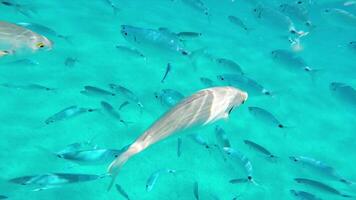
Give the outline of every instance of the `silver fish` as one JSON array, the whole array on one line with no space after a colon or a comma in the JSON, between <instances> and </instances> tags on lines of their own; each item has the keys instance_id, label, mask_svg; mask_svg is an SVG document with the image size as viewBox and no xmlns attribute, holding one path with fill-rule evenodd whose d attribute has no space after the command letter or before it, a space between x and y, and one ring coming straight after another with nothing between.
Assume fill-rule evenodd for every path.
<instances>
[{"instance_id":1,"label":"silver fish","mask_svg":"<svg viewBox=\"0 0 356 200\"><path fill-rule=\"evenodd\" d=\"M275 126L279 128L285 128L286 126L281 123L273 114L266 110L262 108L258 107L248 107L249 112L254 116L262 121L269 123L270 123Z\"/></svg>"},{"instance_id":2,"label":"silver fish","mask_svg":"<svg viewBox=\"0 0 356 200\"><path fill-rule=\"evenodd\" d=\"M82 150L66 152L66 153L57 154L57 157L74 162L79 164L86 165L98 165L107 164L111 162L122 153L125 149L125 148L121 150L109 149L100 149Z\"/></svg>"},{"instance_id":3,"label":"silver fish","mask_svg":"<svg viewBox=\"0 0 356 200\"><path fill-rule=\"evenodd\" d=\"M36 13L36 11L33 7L23 4L16 3L14 0L1 0L0 3L5 6L12 7L16 9L16 11L22 14L27 17L32 17L32 15Z\"/></svg>"},{"instance_id":4,"label":"silver fish","mask_svg":"<svg viewBox=\"0 0 356 200\"><path fill-rule=\"evenodd\" d=\"M213 87L214 85L214 81L210 79L205 77L201 77L200 79L201 83L205 85L207 87Z\"/></svg>"},{"instance_id":5,"label":"silver fish","mask_svg":"<svg viewBox=\"0 0 356 200\"><path fill-rule=\"evenodd\" d=\"M117 94L123 95L125 98L137 104L141 109L141 110L143 109L143 105L138 98L132 91L127 88L124 87L120 85L114 84L109 84L109 86L114 93Z\"/></svg>"},{"instance_id":6,"label":"silver fish","mask_svg":"<svg viewBox=\"0 0 356 200\"><path fill-rule=\"evenodd\" d=\"M274 158L277 157L272 154L272 153L262 146L250 140L244 140L244 143L247 145L267 156L270 158Z\"/></svg>"},{"instance_id":7,"label":"silver fish","mask_svg":"<svg viewBox=\"0 0 356 200\"><path fill-rule=\"evenodd\" d=\"M2 83L4 84L0 84L1 86L13 89L27 90L34 91L48 91L52 92L57 90L56 89L45 86L38 84L34 84L20 85L8 83Z\"/></svg>"},{"instance_id":8,"label":"silver fish","mask_svg":"<svg viewBox=\"0 0 356 200\"><path fill-rule=\"evenodd\" d=\"M30 176L26 176L10 179L9 182L17 184L26 185L33 185L42 187L55 186L59 186L67 184L83 182L92 181L105 177L107 175L100 175L80 174L58 173L49 173L45 174Z\"/></svg>"},{"instance_id":9,"label":"silver fish","mask_svg":"<svg viewBox=\"0 0 356 200\"><path fill-rule=\"evenodd\" d=\"M356 88L355 90L352 86L345 84L347 83L335 82L331 82L329 86L330 89L333 95L334 95L341 100L348 104L353 106L354 108L356 105Z\"/></svg>"},{"instance_id":10,"label":"silver fish","mask_svg":"<svg viewBox=\"0 0 356 200\"><path fill-rule=\"evenodd\" d=\"M217 79L232 86L242 88L248 92L253 95L259 95L263 94L264 95L270 96L272 95L271 91L267 90L266 88L256 81L244 75L238 74L222 74L217 76Z\"/></svg>"},{"instance_id":11,"label":"silver fish","mask_svg":"<svg viewBox=\"0 0 356 200\"><path fill-rule=\"evenodd\" d=\"M225 69L229 72L230 72L243 75L244 73L241 68L239 64L238 64L232 60L224 58L217 58L216 61L222 68L221 70L225 70Z\"/></svg>"},{"instance_id":12,"label":"silver fish","mask_svg":"<svg viewBox=\"0 0 356 200\"><path fill-rule=\"evenodd\" d=\"M298 163L311 169L316 170L322 174L337 180L346 184L351 184L351 182L342 177L334 168L321 161L315 159L310 157L302 156L291 156L289 157L294 163Z\"/></svg>"},{"instance_id":13,"label":"silver fish","mask_svg":"<svg viewBox=\"0 0 356 200\"><path fill-rule=\"evenodd\" d=\"M109 97L116 96L116 94L111 92L104 89L99 88L94 86L84 86L84 91L83 89L80 93L88 96L101 97Z\"/></svg>"},{"instance_id":14,"label":"silver fish","mask_svg":"<svg viewBox=\"0 0 356 200\"><path fill-rule=\"evenodd\" d=\"M124 54L136 57L139 57L146 58L143 53L142 53L138 50L134 48L125 46L123 45L116 45L116 49L120 52Z\"/></svg>"},{"instance_id":15,"label":"silver fish","mask_svg":"<svg viewBox=\"0 0 356 200\"><path fill-rule=\"evenodd\" d=\"M161 81L161 83L163 83L167 77L168 74L171 70L171 64L169 63L168 62L165 73Z\"/></svg>"},{"instance_id":16,"label":"silver fish","mask_svg":"<svg viewBox=\"0 0 356 200\"><path fill-rule=\"evenodd\" d=\"M120 195L124 197L125 199L130 200L129 195L127 193L120 185L116 184L115 186Z\"/></svg>"},{"instance_id":17,"label":"silver fish","mask_svg":"<svg viewBox=\"0 0 356 200\"><path fill-rule=\"evenodd\" d=\"M153 29L149 29L131 26L129 25L121 25L121 32L124 38L128 41L135 45L142 47L152 48L159 49L163 49L169 51L178 53L182 55L188 55L191 53L186 50L185 49L184 45L181 41L176 35L171 33L164 29L157 30Z\"/></svg>"},{"instance_id":18,"label":"silver fish","mask_svg":"<svg viewBox=\"0 0 356 200\"><path fill-rule=\"evenodd\" d=\"M199 185L197 181L194 182L193 192L195 199L198 200L200 199L199 194Z\"/></svg>"},{"instance_id":19,"label":"silver fish","mask_svg":"<svg viewBox=\"0 0 356 200\"><path fill-rule=\"evenodd\" d=\"M288 50L278 49L273 51L272 50L271 54L274 61L288 68L293 70L300 71L302 70L308 72L314 71L306 62L303 58L297 55L293 52Z\"/></svg>"},{"instance_id":20,"label":"silver fish","mask_svg":"<svg viewBox=\"0 0 356 200\"><path fill-rule=\"evenodd\" d=\"M238 107L246 101L248 97L247 93L232 87L215 87L202 90L190 96L183 100L164 114L164 115L155 122L131 145L127 151L122 154L114 161L109 166L108 171L113 177L112 182L109 186L110 189L121 168L130 158L157 142L173 134L184 130L194 126L200 126L209 124L223 118L227 118L229 116L228 112L234 107Z\"/></svg>"},{"instance_id":21,"label":"silver fish","mask_svg":"<svg viewBox=\"0 0 356 200\"><path fill-rule=\"evenodd\" d=\"M231 145L226 133L221 127L217 125L215 128L215 132L216 138L218 143L221 148L230 147L231 147Z\"/></svg>"},{"instance_id":22,"label":"silver fish","mask_svg":"<svg viewBox=\"0 0 356 200\"><path fill-rule=\"evenodd\" d=\"M326 184L315 180L303 178L295 178L294 180L298 183L299 183L303 184L308 185L326 192L340 196L350 198L352 198L352 196L341 193L340 191Z\"/></svg>"},{"instance_id":23,"label":"silver fish","mask_svg":"<svg viewBox=\"0 0 356 200\"><path fill-rule=\"evenodd\" d=\"M210 148L210 146L201 135L197 134L190 134L190 136L189 134L190 138L198 144L203 146L208 149Z\"/></svg>"},{"instance_id":24,"label":"silver fish","mask_svg":"<svg viewBox=\"0 0 356 200\"><path fill-rule=\"evenodd\" d=\"M45 121L46 124L49 124L64 120L75 117L82 114L90 112L92 112L96 111L96 109L88 108L83 108L76 106L71 106L62 110L48 118Z\"/></svg>"},{"instance_id":25,"label":"silver fish","mask_svg":"<svg viewBox=\"0 0 356 200\"><path fill-rule=\"evenodd\" d=\"M162 105L169 107L171 107L175 105L185 97L179 92L175 90L171 89L162 89L161 91L157 92L154 93L155 97L159 100Z\"/></svg>"},{"instance_id":26,"label":"silver fish","mask_svg":"<svg viewBox=\"0 0 356 200\"><path fill-rule=\"evenodd\" d=\"M226 153L230 156L239 160L243 166L247 175L247 180L251 182L254 182L253 175L253 168L251 163L249 159L241 152L237 150L230 147L225 147L223 148L225 152Z\"/></svg>"},{"instance_id":27,"label":"silver fish","mask_svg":"<svg viewBox=\"0 0 356 200\"><path fill-rule=\"evenodd\" d=\"M297 199L302 200L323 200L317 197L313 194L312 194L308 192L302 191L292 190L294 189L290 190L291 194L297 198Z\"/></svg>"},{"instance_id":28,"label":"silver fish","mask_svg":"<svg viewBox=\"0 0 356 200\"><path fill-rule=\"evenodd\" d=\"M204 15L209 16L209 9L206 7L205 3L201 0L182 0L183 3L189 6L198 11L203 13Z\"/></svg>"},{"instance_id":29,"label":"silver fish","mask_svg":"<svg viewBox=\"0 0 356 200\"><path fill-rule=\"evenodd\" d=\"M103 101L101 101L101 106L106 113L110 116L122 123L126 126L127 126L127 122L122 119L119 113L120 112L117 112L113 106L107 102Z\"/></svg>"},{"instance_id":30,"label":"silver fish","mask_svg":"<svg viewBox=\"0 0 356 200\"><path fill-rule=\"evenodd\" d=\"M161 174L165 173L169 173L173 174L176 173L176 170L170 169L161 169L157 171L156 171L150 175L147 181L146 182L146 191L149 192L152 190L158 179Z\"/></svg>"},{"instance_id":31,"label":"silver fish","mask_svg":"<svg viewBox=\"0 0 356 200\"><path fill-rule=\"evenodd\" d=\"M231 15L229 15L228 18L229 21L233 24L241 28L246 31L249 31L250 30L241 19L235 16Z\"/></svg>"}]
</instances>

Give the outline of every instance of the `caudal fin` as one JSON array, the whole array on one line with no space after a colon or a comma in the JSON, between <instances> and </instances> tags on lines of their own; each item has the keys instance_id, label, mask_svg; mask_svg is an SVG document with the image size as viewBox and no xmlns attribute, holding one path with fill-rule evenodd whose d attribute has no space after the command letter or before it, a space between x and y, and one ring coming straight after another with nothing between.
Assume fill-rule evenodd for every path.
<instances>
[{"instance_id":1,"label":"caudal fin","mask_svg":"<svg viewBox=\"0 0 356 200\"><path fill-rule=\"evenodd\" d=\"M127 161L131 156L135 154L134 152L130 151L130 147L128 150L123 153L110 164L108 168L108 173L112 178L110 183L108 187L108 191L111 189L115 182L117 176L122 167Z\"/></svg>"}]
</instances>

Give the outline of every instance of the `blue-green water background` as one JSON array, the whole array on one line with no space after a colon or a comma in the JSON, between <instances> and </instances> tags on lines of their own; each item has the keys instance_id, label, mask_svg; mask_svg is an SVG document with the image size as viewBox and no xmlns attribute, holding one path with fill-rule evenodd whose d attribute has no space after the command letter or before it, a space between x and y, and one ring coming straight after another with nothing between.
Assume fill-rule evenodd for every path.
<instances>
[{"instance_id":1,"label":"blue-green water background","mask_svg":"<svg viewBox=\"0 0 356 200\"><path fill-rule=\"evenodd\" d=\"M210 19L180 1L174 2L166 0L124 0L116 2L121 11L114 15L111 7L103 1L76 0L50 1L33 0L20 2L36 7L36 12L29 18L8 7L0 6L1 20L11 22L33 22L45 25L64 35L71 36L72 44L57 38L49 38L55 42L52 51L34 54L29 57L40 63L35 66L1 64L0 82L21 84L36 83L57 88L57 92L52 93L5 89L0 89L0 161L1 178L0 193L8 196L12 199L87 199L121 199L116 190L106 191L109 179L70 185L39 192L30 192L24 187L5 183L8 179L20 176L56 172L101 174L106 172L107 165L93 166L79 166L53 156L42 149L57 151L69 144L92 139L101 148L120 148L130 143L138 136L166 110L152 94L162 88L173 88L187 96L205 87L198 79L204 76L217 81L215 76L222 72L213 64L203 60L194 67L188 58L155 53L143 59L121 55L115 48L116 44L130 45L120 34L120 25L125 24L148 28L166 27L175 32L184 31L195 31L203 33L202 37L186 44L192 50L204 47L212 54L236 60L247 74L278 93L275 98L258 96L251 97L225 121L218 122L227 133L233 147L245 153L250 159L254 167L255 178L260 187L249 184L234 185L227 182L233 178L245 177L244 171L234 161L224 162L218 152L208 151L183 135L183 149L181 158L176 157L176 138L169 138L151 147L129 160L120 173L117 181L133 199L193 199L193 183L198 180L201 199L213 199L213 195L221 199L230 199L239 194L241 199L293 199L288 190L292 188L309 190L326 199L342 199L316 190L304 188L293 181L294 177L308 177L322 180L348 193L355 193L356 188L346 186L311 173L291 163L287 156L294 155L307 155L324 161L336 168L342 175L352 180L356 178L354 167L355 160L355 113L330 93L329 83L336 80L356 86L355 54L344 45L355 38L355 30L335 27L316 16L318 28L303 40L304 50L299 54L313 67L323 69L313 82L307 74L290 72L272 61L270 51L280 48L289 48L288 42L280 39L273 30L256 22L251 13L252 7L244 1L205 1L211 12ZM106 88L108 83L118 83L132 90L138 95L145 107L141 116L136 106L131 105L121 114L125 120L132 122L127 128L101 112L92 113L46 126L43 120L67 106L99 107L102 99L83 95L79 93L86 84ZM260 106L269 110L291 128L280 130L257 120L247 110L247 106ZM161 176L151 193L145 191L146 180L151 173L162 168L171 168L183 171L174 176ZM243 143L243 139L250 139L265 146L280 158L276 163L271 163ZM248 34L227 21L227 16L232 14L244 19L253 30ZM211 143L215 142L214 125L194 130ZM172 63L172 70L164 84L160 83L168 60ZM80 61L72 68L65 66L64 62L67 57L76 57ZM116 107L125 101L123 97L105 99Z\"/></svg>"}]
</instances>

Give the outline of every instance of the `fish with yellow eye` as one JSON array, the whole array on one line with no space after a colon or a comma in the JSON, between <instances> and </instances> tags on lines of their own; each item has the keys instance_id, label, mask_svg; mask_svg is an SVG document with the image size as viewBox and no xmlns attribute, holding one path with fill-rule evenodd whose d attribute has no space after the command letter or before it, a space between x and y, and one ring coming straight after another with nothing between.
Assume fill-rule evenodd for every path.
<instances>
[{"instance_id":1,"label":"fish with yellow eye","mask_svg":"<svg viewBox=\"0 0 356 200\"><path fill-rule=\"evenodd\" d=\"M23 51L29 50L35 52L40 49L44 49L49 50L52 48L53 43L49 39L44 36L30 30L24 27L11 23L0 21L0 50L0 57L11 54L17 53Z\"/></svg>"}]
</instances>

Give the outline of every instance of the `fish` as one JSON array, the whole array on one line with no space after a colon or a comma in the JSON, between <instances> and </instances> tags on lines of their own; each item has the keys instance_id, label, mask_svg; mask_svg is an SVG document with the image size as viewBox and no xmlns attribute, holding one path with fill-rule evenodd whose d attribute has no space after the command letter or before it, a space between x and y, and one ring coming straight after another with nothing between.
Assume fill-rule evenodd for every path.
<instances>
[{"instance_id":1,"label":"fish","mask_svg":"<svg viewBox=\"0 0 356 200\"><path fill-rule=\"evenodd\" d=\"M317 197L313 194L308 192L303 191L299 191L291 189L290 192L290 193L298 199L303 200L323 200Z\"/></svg>"},{"instance_id":2,"label":"fish","mask_svg":"<svg viewBox=\"0 0 356 200\"><path fill-rule=\"evenodd\" d=\"M161 83L164 83L165 79L166 79L168 74L171 70L171 64L169 63L168 62L165 73L161 81Z\"/></svg>"},{"instance_id":3,"label":"fish","mask_svg":"<svg viewBox=\"0 0 356 200\"><path fill-rule=\"evenodd\" d=\"M79 60L76 58L71 57L67 57L64 63L66 65L64 66L70 67L74 67L75 65Z\"/></svg>"},{"instance_id":4,"label":"fish","mask_svg":"<svg viewBox=\"0 0 356 200\"><path fill-rule=\"evenodd\" d=\"M93 144L91 140L82 142L76 142L68 145L64 148L54 153L54 154L58 156L58 155L67 154L76 151L78 151L86 149L96 149L96 145Z\"/></svg>"},{"instance_id":5,"label":"fish","mask_svg":"<svg viewBox=\"0 0 356 200\"><path fill-rule=\"evenodd\" d=\"M170 32L165 29L160 29L158 30L138 27L127 25L121 25L121 33L126 40L131 43L138 46L143 47L158 49L165 50L171 52L177 53L184 56L187 56L191 53L185 49L185 47L181 40L174 34Z\"/></svg>"},{"instance_id":6,"label":"fish","mask_svg":"<svg viewBox=\"0 0 356 200\"><path fill-rule=\"evenodd\" d=\"M152 190L158 179L160 175L164 174L162 173L166 173L175 174L176 172L176 170L170 169L161 169L159 170L158 170L152 173L149 177L146 182L146 191L149 192Z\"/></svg>"},{"instance_id":7,"label":"fish","mask_svg":"<svg viewBox=\"0 0 356 200\"><path fill-rule=\"evenodd\" d=\"M104 111L110 116L122 123L126 126L127 126L127 122L122 119L119 113L120 112L117 112L113 106L107 102L103 101L101 101L101 106Z\"/></svg>"},{"instance_id":8,"label":"fish","mask_svg":"<svg viewBox=\"0 0 356 200\"><path fill-rule=\"evenodd\" d=\"M125 149L126 148L124 148L120 150L112 149L99 149L81 150L71 151L58 154L57 152L57 157L74 162L79 164L86 165L98 165L107 164L111 162L122 153Z\"/></svg>"},{"instance_id":9,"label":"fish","mask_svg":"<svg viewBox=\"0 0 356 200\"><path fill-rule=\"evenodd\" d=\"M316 71L309 66L303 58L299 56L295 53L294 52L289 50L278 49L271 52L272 57L275 62L280 64L288 68L289 69L296 71L300 71L311 72Z\"/></svg>"},{"instance_id":10,"label":"fish","mask_svg":"<svg viewBox=\"0 0 356 200\"><path fill-rule=\"evenodd\" d=\"M220 126L216 125L215 128L215 135L218 143L221 148L225 148L226 147L230 148L231 146L231 145L226 133Z\"/></svg>"},{"instance_id":11,"label":"fish","mask_svg":"<svg viewBox=\"0 0 356 200\"><path fill-rule=\"evenodd\" d=\"M321 161L314 158L303 156L289 156L290 160L291 160L295 163L298 163L302 165L310 168L316 170L324 175L337 180L346 184L351 184L352 182L344 178L332 167Z\"/></svg>"},{"instance_id":12,"label":"fish","mask_svg":"<svg viewBox=\"0 0 356 200\"><path fill-rule=\"evenodd\" d=\"M61 186L66 184L70 184L84 182L92 181L107 177L107 175L103 175L81 174L59 173L47 173L45 174L35 175L19 177L15 178L9 180L9 182L16 184L34 186L39 186L40 188L33 190L35 191L39 191L44 189L48 189L55 186Z\"/></svg>"},{"instance_id":13,"label":"fish","mask_svg":"<svg viewBox=\"0 0 356 200\"><path fill-rule=\"evenodd\" d=\"M115 186L120 195L124 197L125 199L130 200L129 195L127 193L120 185L116 184L115 185Z\"/></svg>"},{"instance_id":14,"label":"fish","mask_svg":"<svg viewBox=\"0 0 356 200\"><path fill-rule=\"evenodd\" d=\"M21 13L22 14L27 17L31 17L32 15L32 14L36 13L36 10L34 8L27 5L21 4L19 4L12 0L1 0L0 2L1 4L6 6L15 8L17 12Z\"/></svg>"},{"instance_id":15,"label":"fish","mask_svg":"<svg viewBox=\"0 0 356 200\"><path fill-rule=\"evenodd\" d=\"M159 91L154 93L156 99L157 98L160 102L161 104L167 107L171 107L175 105L184 98L183 94L175 90L171 89L163 89Z\"/></svg>"},{"instance_id":16,"label":"fish","mask_svg":"<svg viewBox=\"0 0 356 200\"><path fill-rule=\"evenodd\" d=\"M18 51L23 49L30 50L34 52L40 49L44 49L51 50L53 45L51 41L44 36L30 30L24 27L8 22L0 21L0 48L9 52L14 52L18 53Z\"/></svg>"},{"instance_id":17,"label":"fish","mask_svg":"<svg viewBox=\"0 0 356 200\"><path fill-rule=\"evenodd\" d=\"M217 58L216 61L222 68L222 70L227 70L227 72L230 72L238 74L244 75L244 73L241 68L239 64L238 64L232 60L224 58Z\"/></svg>"},{"instance_id":18,"label":"fish","mask_svg":"<svg viewBox=\"0 0 356 200\"><path fill-rule=\"evenodd\" d=\"M304 178L295 178L294 180L298 183L304 184L310 186L311 186L320 190L333 194L344 197L351 198L352 198L352 196L341 193L340 191L330 186L318 181L310 179Z\"/></svg>"},{"instance_id":19,"label":"fish","mask_svg":"<svg viewBox=\"0 0 356 200\"><path fill-rule=\"evenodd\" d=\"M272 124L272 125L282 129L287 127L279 121L273 114L266 110L262 108L258 107L248 107L249 112L254 116L262 121Z\"/></svg>"},{"instance_id":20,"label":"fish","mask_svg":"<svg viewBox=\"0 0 356 200\"><path fill-rule=\"evenodd\" d=\"M181 145L182 147L182 139L179 137L177 140L177 156L180 157L181 155L182 149Z\"/></svg>"},{"instance_id":21,"label":"fish","mask_svg":"<svg viewBox=\"0 0 356 200\"><path fill-rule=\"evenodd\" d=\"M210 146L204 139L201 135L197 134L190 134L189 137L198 144L203 146L208 149L210 148Z\"/></svg>"},{"instance_id":22,"label":"fish","mask_svg":"<svg viewBox=\"0 0 356 200\"><path fill-rule=\"evenodd\" d=\"M353 49L356 53L356 41L352 41L348 43L348 47L349 46L352 51Z\"/></svg>"},{"instance_id":23,"label":"fish","mask_svg":"<svg viewBox=\"0 0 356 200\"><path fill-rule=\"evenodd\" d=\"M198 32L180 32L176 34L181 40L184 40L197 38L202 36L202 33Z\"/></svg>"},{"instance_id":24,"label":"fish","mask_svg":"<svg viewBox=\"0 0 356 200\"><path fill-rule=\"evenodd\" d=\"M88 96L101 97L109 97L116 96L116 94L112 92L106 90L93 86L84 86L84 91L83 89L80 93Z\"/></svg>"},{"instance_id":25,"label":"fish","mask_svg":"<svg viewBox=\"0 0 356 200\"><path fill-rule=\"evenodd\" d=\"M244 143L254 149L270 158L276 158L276 156L272 154L272 153L262 146L250 140L244 140Z\"/></svg>"},{"instance_id":26,"label":"fish","mask_svg":"<svg viewBox=\"0 0 356 200\"><path fill-rule=\"evenodd\" d=\"M329 88L333 95L342 101L354 107L356 106L356 89L351 86L341 82L332 82L329 84Z\"/></svg>"},{"instance_id":27,"label":"fish","mask_svg":"<svg viewBox=\"0 0 356 200\"><path fill-rule=\"evenodd\" d=\"M204 2L201 0L182 0L183 3L198 11L199 12L203 13L204 15L208 16L210 15L209 10L206 6Z\"/></svg>"},{"instance_id":28,"label":"fish","mask_svg":"<svg viewBox=\"0 0 356 200\"><path fill-rule=\"evenodd\" d=\"M143 53L136 49L131 47L129 47L122 45L116 45L116 49L120 52L126 55L129 55L135 57L141 57L145 59L146 57Z\"/></svg>"},{"instance_id":29,"label":"fish","mask_svg":"<svg viewBox=\"0 0 356 200\"><path fill-rule=\"evenodd\" d=\"M197 181L195 181L194 184L193 190L194 198L197 200L201 199L199 197L199 185Z\"/></svg>"},{"instance_id":30,"label":"fish","mask_svg":"<svg viewBox=\"0 0 356 200\"><path fill-rule=\"evenodd\" d=\"M65 40L69 42L70 42L70 37L68 36L63 35L58 33L54 30L53 29L43 25L35 23L25 22L18 22L16 24L24 27L40 34L45 35L49 37L57 37Z\"/></svg>"},{"instance_id":31,"label":"fish","mask_svg":"<svg viewBox=\"0 0 356 200\"><path fill-rule=\"evenodd\" d=\"M181 101L175 106L169 110L159 118L140 136L133 142L126 152L122 153L118 158L109 165L108 169L108 173L112 176L112 180L109 189L111 188L122 166L133 156L141 152L145 149L157 142L162 140L175 133L185 130L194 126L203 126L214 122L220 119L228 118L230 111L244 103L248 97L247 93L236 88L227 86L223 87L218 87L208 88L197 92Z\"/></svg>"},{"instance_id":32,"label":"fish","mask_svg":"<svg viewBox=\"0 0 356 200\"><path fill-rule=\"evenodd\" d=\"M244 178L240 178L236 179L231 179L229 182L233 184L246 183L248 182L248 179Z\"/></svg>"},{"instance_id":33,"label":"fish","mask_svg":"<svg viewBox=\"0 0 356 200\"><path fill-rule=\"evenodd\" d=\"M45 120L45 124L50 124L61 121L69 119L85 113L89 113L92 112L97 111L96 109L88 108L83 108L75 105L66 108L56 113Z\"/></svg>"},{"instance_id":34,"label":"fish","mask_svg":"<svg viewBox=\"0 0 356 200\"><path fill-rule=\"evenodd\" d=\"M254 95L261 95L272 96L272 92L266 89L266 88L256 81L244 75L238 74L222 74L217 76L217 79L232 86L239 87L240 87L247 91L249 94Z\"/></svg>"},{"instance_id":35,"label":"fish","mask_svg":"<svg viewBox=\"0 0 356 200\"><path fill-rule=\"evenodd\" d=\"M205 85L207 87L213 87L214 85L214 81L208 78L204 77L200 77L200 79L201 83Z\"/></svg>"},{"instance_id":36,"label":"fish","mask_svg":"<svg viewBox=\"0 0 356 200\"><path fill-rule=\"evenodd\" d=\"M130 104L130 102L129 101L125 101L119 106L119 110L120 110L126 106Z\"/></svg>"},{"instance_id":37,"label":"fish","mask_svg":"<svg viewBox=\"0 0 356 200\"><path fill-rule=\"evenodd\" d=\"M231 15L230 16L229 14L228 19L230 22L238 27L242 28L243 30L248 31L250 30L241 19L235 16Z\"/></svg>"},{"instance_id":38,"label":"fish","mask_svg":"<svg viewBox=\"0 0 356 200\"><path fill-rule=\"evenodd\" d=\"M323 15L328 21L334 25L339 27L350 28L356 28L356 15L347 11L343 9L337 8L327 8L322 11Z\"/></svg>"},{"instance_id":39,"label":"fish","mask_svg":"<svg viewBox=\"0 0 356 200\"><path fill-rule=\"evenodd\" d=\"M38 91L46 91L53 92L57 90L54 88L49 87L38 84L34 84L34 83L22 85L7 83L2 83L0 86L2 86L8 88L20 90Z\"/></svg>"},{"instance_id":40,"label":"fish","mask_svg":"<svg viewBox=\"0 0 356 200\"><path fill-rule=\"evenodd\" d=\"M254 183L253 174L253 168L251 163L249 159L241 152L237 150L230 147L224 147L223 149L225 153L231 157L232 157L240 161L244 168L245 172L247 175L247 176L246 180Z\"/></svg>"},{"instance_id":41,"label":"fish","mask_svg":"<svg viewBox=\"0 0 356 200\"><path fill-rule=\"evenodd\" d=\"M109 84L110 89L115 93L113 94L122 95L127 99L132 102L137 104L140 108L142 112L143 106L143 105L140 101L137 95L132 92L132 91L127 88L126 88L123 86L115 84Z\"/></svg>"},{"instance_id":42,"label":"fish","mask_svg":"<svg viewBox=\"0 0 356 200\"><path fill-rule=\"evenodd\" d=\"M298 21L309 27L313 25L312 24L310 20L308 9L306 9L306 7L299 5L301 4L295 3L283 3L279 5L279 9L282 13L286 15L295 21Z\"/></svg>"}]
</instances>

